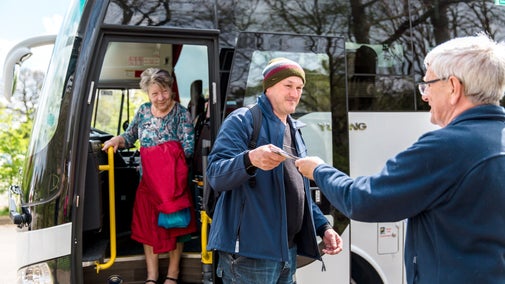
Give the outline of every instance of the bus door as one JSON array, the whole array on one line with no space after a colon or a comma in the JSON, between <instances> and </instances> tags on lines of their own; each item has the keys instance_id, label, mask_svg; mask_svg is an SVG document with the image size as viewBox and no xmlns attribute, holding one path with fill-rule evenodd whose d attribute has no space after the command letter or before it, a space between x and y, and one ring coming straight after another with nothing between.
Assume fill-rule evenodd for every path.
<instances>
[{"instance_id":1,"label":"bus door","mask_svg":"<svg viewBox=\"0 0 505 284\"><path fill-rule=\"evenodd\" d=\"M226 114L240 107L254 103L259 95L263 92L262 83L262 71L270 59L277 57L284 57L296 61L304 68L306 75L306 82L300 102L293 117L307 124L301 131L308 148L308 155L316 155L321 157L326 161L345 171L349 170L347 141L348 141L346 97L346 64L344 39L339 37L264 33L241 33L238 39L226 94L225 109ZM314 184L312 188L313 199L320 207L335 229L342 237L344 241L344 251L336 256L322 255L326 271L322 271L322 263L302 257L298 258L297 283L350 283L350 258L349 219L343 216L330 205Z\"/></svg>"},{"instance_id":2,"label":"bus door","mask_svg":"<svg viewBox=\"0 0 505 284\"><path fill-rule=\"evenodd\" d=\"M132 240L130 227L136 190L139 182L139 168L140 162L138 141L132 148L119 150L113 154L114 172L113 186L109 186L110 171L102 170L100 165L109 164L108 154L101 150L103 142L125 131L139 106L148 101L148 95L139 88L140 74L147 68L153 67L168 70L174 77L173 91L177 101L191 112L195 125L205 114L208 107L213 113L215 105L219 105L219 97L214 93L218 88L218 31L174 30L163 28L130 29L118 31L108 30L99 36L89 64L90 74L87 83L89 90L84 92L89 95L88 101L87 119L83 119L82 129L88 129L89 134L85 135L88 147L85 187L80 189L79 195L84 197L84 206L80 208L80 219L76 220L76 238L78 244L77 253L73 254L74 260L82 263L82 271L76 271L77 275L82 274L83 283L116 283L121 280L125 283L141 282L146 279L146 268L143 248L142 244ZM185 244L185 251L182 259L180 278L184 283L201 283L200 241L196 232L193 239ZM201 193L190 178L188 182L192 190L197 211L199 210ZM160 271L166 271L168 263L166 254L160 256ZM190 176L202 175L193 167Z\"/></svg>"}]
</instances>

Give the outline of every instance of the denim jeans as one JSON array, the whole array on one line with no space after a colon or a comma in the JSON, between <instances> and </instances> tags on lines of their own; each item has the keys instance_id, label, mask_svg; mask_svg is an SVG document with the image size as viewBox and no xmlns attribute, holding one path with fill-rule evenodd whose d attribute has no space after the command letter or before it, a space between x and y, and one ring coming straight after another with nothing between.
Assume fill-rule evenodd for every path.
<instances>
[{"instance_id":1,"label":"denim jeans","mask_svg":"<svg viewBox=\"0 0 505 284\"><path fill-rule=\"evenodd\" d=\"M224 284L256 284L260 283L269 284L295 284L296 261L297 251L295 246L289 250L289 262L282 262L260 259L249 258L234 254L218 251L219 258L217 270L217 276L221 278Z\"/></svg>"}]
</instances>

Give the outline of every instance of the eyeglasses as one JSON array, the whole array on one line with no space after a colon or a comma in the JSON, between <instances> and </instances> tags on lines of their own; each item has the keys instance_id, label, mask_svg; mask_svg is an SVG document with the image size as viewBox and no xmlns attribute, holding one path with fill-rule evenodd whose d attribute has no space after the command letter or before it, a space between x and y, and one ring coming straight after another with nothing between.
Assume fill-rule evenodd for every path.
<instances>
[{"instance_id":1,"label":"eyeglasses","mask_svg":"<svg viewBox=\"0 0 505 284\"><path fill-rule=\"evenodd\" d=\"M430 84L437 83L435 82L446 80L446 78L437 78L439 79L434 79L429 81L423 82L418 83L418 87L421 94L423 97L425 94L425 92L427 88L429 85Z\"/></svg>"}]
</instances>

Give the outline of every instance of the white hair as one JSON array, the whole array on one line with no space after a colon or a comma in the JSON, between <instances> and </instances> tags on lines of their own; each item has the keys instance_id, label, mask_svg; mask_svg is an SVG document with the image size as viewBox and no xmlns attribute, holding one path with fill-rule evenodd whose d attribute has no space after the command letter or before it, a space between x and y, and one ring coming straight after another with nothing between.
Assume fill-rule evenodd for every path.
<instances>
[{"instance_id":1,"label":"white hair","mask_svg":"<svg viewBox=\"0 0 505 284\"><path fill-rule=\"evenodd\" d=\"M465 94L474 104L494 104L498 105L505 92L505 42L496 42L484 33L480 33L475 36L461 37L450 40L436 47L427 54L424 61L425 66L430 68L439 78L447 78L452 75L458 78L463 85Z\"/></svg>"}]
</instances>

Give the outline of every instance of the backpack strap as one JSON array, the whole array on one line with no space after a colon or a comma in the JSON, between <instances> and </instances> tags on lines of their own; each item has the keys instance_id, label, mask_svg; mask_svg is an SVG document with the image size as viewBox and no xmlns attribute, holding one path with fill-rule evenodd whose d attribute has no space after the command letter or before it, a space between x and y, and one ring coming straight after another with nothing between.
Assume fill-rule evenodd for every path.
<instances>
[{"instance_id":1,"label":"backpack strap","mask_svg":"<svg viewBox=\"0 0 505 284\"><path fill-rule=\"evenodd\" d=\"M253 132L251 138L251 139L248 144L248 149L252 149L256 148L259 134L261 128L262 118L262 112L258 104L252 104L254 105L249 105L247 106L251 112L253 120Z\"/></svg>"},{"instance_id":2,"label":"backpack strap","mask_svg":"<svg viewBox=\"0 0 505 284\"><path fill-rule=\"evenodd\" d=\"M261 128L262 118L262 112L258 104L252 104L254 105L249 105L247 106L251 112L253 120L253 131L251 137L251 138L248 144L248 148L249 150L257 148L256 147L259 134ZM256 180L254 176L249 178L249 183L252 188L254 188L256 184Z\"/></svg>"}]
</instances>

